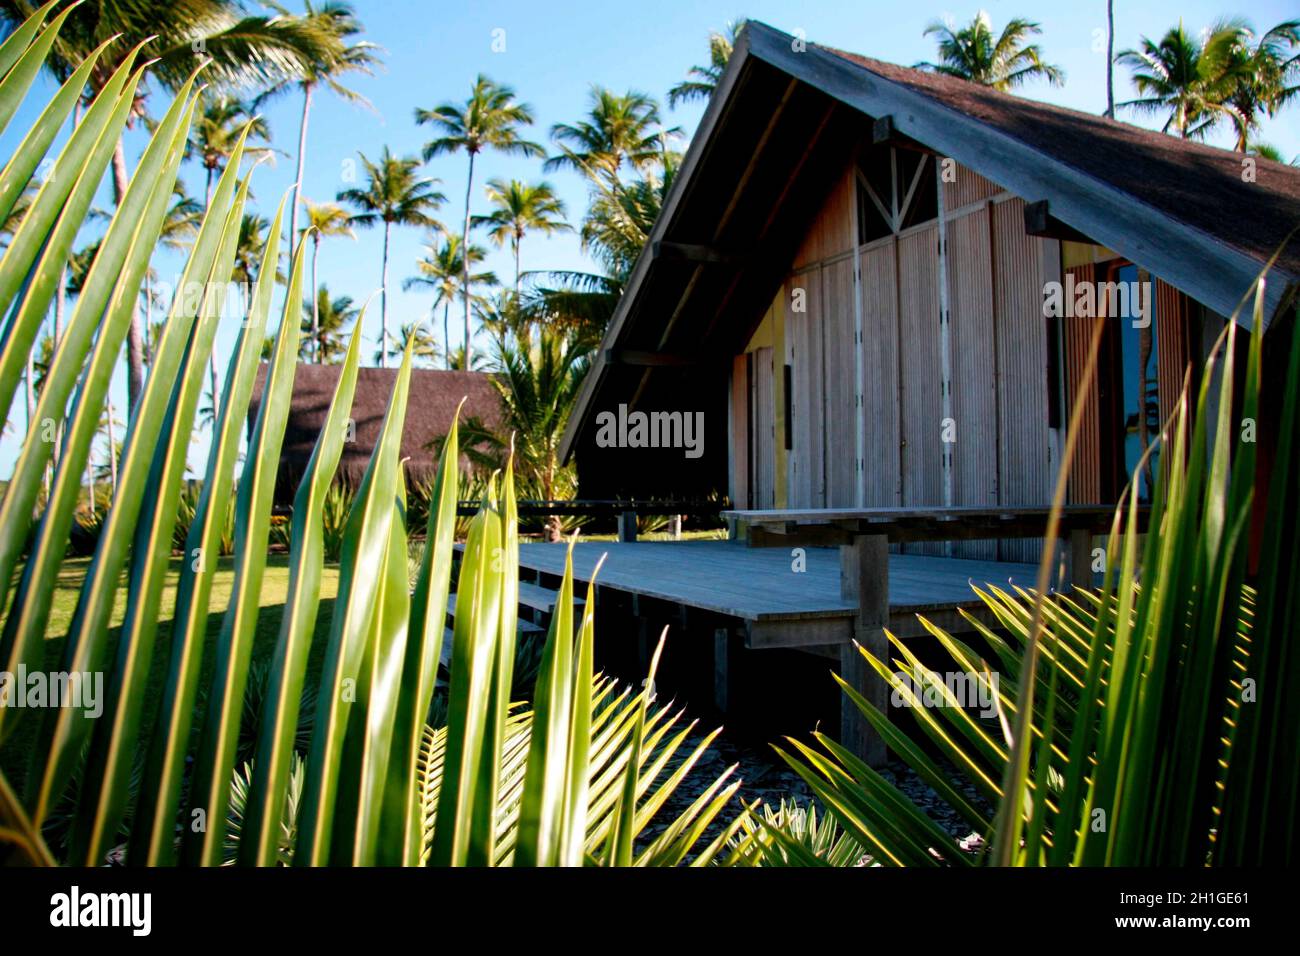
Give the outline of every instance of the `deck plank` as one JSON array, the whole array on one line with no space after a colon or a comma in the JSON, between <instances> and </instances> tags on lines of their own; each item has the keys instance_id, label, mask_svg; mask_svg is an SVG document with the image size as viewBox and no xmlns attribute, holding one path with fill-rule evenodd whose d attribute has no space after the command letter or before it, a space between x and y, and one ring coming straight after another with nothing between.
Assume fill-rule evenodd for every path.
<instances>
[{"instance_id":1,"label":"deck plank","mask_svg":"<svg viewBox=\"0 0 1300 956\"><path fill-rule=\"evenodd\" d=\"M599 559L606 556L597 583L616 589L757 622L853 616L857 606L840 595L838 549L806 547L806 571L796 573L789 550L748 548L736 542L700 541L693 542L579 543L574 548L574 578L588 582ZM889 572L890 615L978 604L970 585L990 583L1034 586L1036 567L1032 565L891 553ZM563 574L566 544L528 543L520 547L520 566L547 574Z\"/></svg>"}]
</instances>

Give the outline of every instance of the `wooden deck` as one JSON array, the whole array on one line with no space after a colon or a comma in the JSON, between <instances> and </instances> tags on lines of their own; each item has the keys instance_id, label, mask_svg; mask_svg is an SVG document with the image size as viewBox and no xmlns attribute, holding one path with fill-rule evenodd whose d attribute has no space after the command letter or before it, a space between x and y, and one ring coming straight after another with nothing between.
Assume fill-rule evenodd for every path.
<instances>
[{"instance_id":1,"label":"wooden deck","mask_svg":"<svg viewBox=\"0 0 1300 956\"><path fill-rule=\"evenodd\" d=\"M735 618L746 626L749 647L806 646L844 643L850 639L857 603L841 596L839 549L806 547L806 570L796 571L790 550L746 547L742 542L700 541L694 542L578 543L574 550L574 577L589 582L598 561L605 557L597 578L598 586ZM955 608L981 609L982 605L970 586L989 582L1033 587L1036 569L1033 565L898 554L889 554L889 592L891 628L904 637L921 632L915 614L922 613L944 627L959 623ZM535 543L520 546L521 574L526 580L528 571L549 575L562 575L567 545Z\"/></svg>"}]
</instances>

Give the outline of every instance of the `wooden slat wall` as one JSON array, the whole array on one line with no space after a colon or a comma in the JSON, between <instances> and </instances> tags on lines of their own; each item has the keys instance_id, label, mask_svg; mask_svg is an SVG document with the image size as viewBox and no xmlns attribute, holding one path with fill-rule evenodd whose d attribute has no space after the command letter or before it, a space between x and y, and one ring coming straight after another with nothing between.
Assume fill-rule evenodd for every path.
<instances>
[{"instance_id":1,"label":"wooden slat wall","mask_svg":"<svg viewBox=\"0 0 1300 956\"><path fill-rule=\"evenodd\" d=\"M902 504L907 505L931 505L942 502L940 425L941 421L941 365L938 311L937 254L937 224L900 237L898 245L899 262L898 267L899 351L902 434ZM942 544L924 543L907 546L907 550L922 553L942 553Z\"/></svg>"},{"instance_id":2,"label":"wooden slat wall","mask_svg":"<svg viewBox=\"0 0 1300 956\"><path fill-rule=\"evenodd\" d=\"M822 267L822 319L824 370L823 394L825 431L826 503L827 507L854 507L857 503L855 456L856 452L856 364L854 348L855 326L853 275L853 259L850 255Z\"/></svg>"},{"instance_id":3,"label":"wooden slat wall","mask_svg":"<svg viewBox=\"0 0 1300 956\"><path fill-rule=\"evenodd\" d=\"M984 206L947 222L947 269L951 326L953 392L952 407L956 425L956 441L952 448L954 467L954 505L988 507L998 503L998 409L996 379L996 340L993 307L993 275L989 208ZM996 541L957 542L951 551L955 556L986 560L996 558Z\"/></svg>"},{"instance_id":4,"label":"wooden slat wall","mask_svg":"<svg viewBox=\"0 0 1300 956\"><path fill-rule=\"evenodd\" d=\"M890 507L901 505L902 480L900 454L899 330L898 307L898 240L891 236L861 253L862 299L865 380L864 401L866 412L864 416L865 506L870 507Z\"/></svg>"},{"instance_id":5,"label":"wooden slat wall","mask_svg":"<svg viewBox=\"0 0 1300 956\"><path fill-rule=\"evenodd\" d=\"M944 207L950 213L974 202L990 198L1003 191L1001 187L957 163L955 167L955 181L944 183Z\"/></svg>"},{"instance_id":6,"label":"wooden slat wall","mask_svg":"<svg viewBox=\"0 0 1300 956\"><path fill-rule=\"evenodd\" d=\"M1100 446L1100 419L1096 375L1085 382L1083 378L1094 320L1087 317L1067 317L1061 319L1066 363L1066 404L1064 424L1068 426L1069 418L1077 402L1084 402L1083 415L1074 454L1069 467L1068 496L1071 503L1088 504L1101 503ZM1076 282L1096 282L1097 266L1091 263L1069 267L1065 273L1074 275Z\"/></svg>"},{"instance_id":7,"label":"wooden slat wall","mask_svg":"<svg viewBox=\"0 0 1300 956\"><path fill-rule=\"evenodd\" d=\"M794 261L794 269L798 270L807 265L819 262L854 248L857 239L852 232L853 213L852 206L856 196L855 166L850 162L837 180L829 196L812 224Z\"/></svg>"},{"instance_id":8,"label":"wooden slat wall","mask_svg":"<svg viewBox=\"0 0 1300 956\"><path fill-rule=\"evenodd\" d=\"M750 454L748 438L749 360L746 354L734 356L731 380L730 405L730 421L732 437L731 484L730 494L734 503L749 502L748 464L750 460Z\"/></svg>"},{"instance_id":9,"label":"wooden slat wall","mask_svg":"<svg viewBox=\"0 0 1300 956\"><path fill-rule=\"evenodd\" d=\"M1189 325L1190 317L1189 302L1183 294L1163 280L1156 280L1155 287L1157 369L1160 417L1163 423L1172 415L1182 389L1187 366L1190 361Z\"/></svg>"},{"instance_id":10,"label":"wooden slat wall","mask_svg":"<svg viewBox=\"0 0 1300 956\"><path fill-rule=\"evenodd\" d=\"M992 205L993 261L995 265L994 302L998 364L997 392L999 432L998 448L999 504L1039 506L1050 502L1052 487L1048 417L1048 341L1042 311L1042 289L1045 282L1043 244L1052 241L1033 238L1024 232L1023 201L1017 198ZM999 559L1034 562L1041 556L1042 539L1015 539L999 542Z\"/></svg>"},{"instance_id":11,"label":"wooden slat wall","mask_svg":"<svg viewBox=\"0 0 1300 956\"><path fill-rule=\"evenodd\" d=\"M774 375L774 348L764 347L751 352L752 465L753 485L751 496L751 508L775 508L775 428L773 379Z\"/></svg>"},{"instance_id":12,"label":"wooden slat wall","mask_svg":"<svg viewBox=\"0 0 1300 956\"><path fill-rule=\"evenodd\" d=\"M792 507L825 507L824 410L823 385L824 379L820 268L814 268L791 278L789 290L804 289L805 312L788 312L786 326L792 369Z\"/></svg>"}]
</instances>

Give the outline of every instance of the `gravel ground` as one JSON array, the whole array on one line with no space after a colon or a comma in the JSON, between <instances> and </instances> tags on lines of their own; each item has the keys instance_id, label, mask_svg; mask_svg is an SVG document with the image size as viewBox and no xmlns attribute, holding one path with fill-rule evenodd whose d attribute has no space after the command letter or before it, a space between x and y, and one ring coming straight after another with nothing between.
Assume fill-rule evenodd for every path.
<instances>
[{"instance_id":1,"label":"gravel ground","mask_svg":"<svg viewBox=\"0 0 1300 956\"><path fill-rule=\"evenodd\" d=\"M737 776L743 781L736 798L706 832L698 845L704 847L733 820L742 802L747 805L757 799L775 808L783 799L807 806L815 801L811 789L769 746L736 745L723 734L719 736L641 835L638 846L644 846L661 832L731 765L736 764L732 779ZM937 795L934 790L905 763L892 759L881 773L969 852L980 848L980 838L971 832L970 826ZM687 757L704 735L692 732L674 757L661 780ZM969 784L960 788L975 805L988 809L986 804Z\"/></svg>"}]
</instances>

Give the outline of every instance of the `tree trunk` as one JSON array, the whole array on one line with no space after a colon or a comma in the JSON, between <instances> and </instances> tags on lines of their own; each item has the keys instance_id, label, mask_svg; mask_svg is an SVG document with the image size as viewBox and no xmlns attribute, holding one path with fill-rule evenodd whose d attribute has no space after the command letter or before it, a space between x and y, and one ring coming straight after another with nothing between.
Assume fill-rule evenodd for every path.
<instances>
[{"instance_id":1,"label":"tree trunk","mask_svg":"<svg viewBox=\"0 0 1300 956\"><path fill-rule=\"evenodd\" d=\"M1107 0L1107 64L1106 73L1107 107L1106 116L1113 119L1115 115L1115 110L1113 86L1113 63L1114 23L1113 0Z\"/></svg>"},{"instance_id":2,"label":"tree trunk","mask_svg":"<svg viewBox=\"0 0 1300 956\"><path fill-rule=\"evenodd\" d=\"M444 314L443 318L444 332L444 346L446 354L446 363L449 370L453 368L452 361L452 351L449 338L449 313L450 297L444 300Z\"/></svg>"},{"instance_id":3,"label":"tree trunk","mask_svg":"<svg viewBox=\"0 0 1300 956\"><path fill-rule=\"evenodd\" d=\"M115 449L114 409L110 395L107 401L107 421L108 455L110 482L110 495L115 498L117 485L117 465Z\"/></svg>"},{"instance_id":4,"label":"tree trunk","mask_svg":"<svg viewBox=\"0 0 1300 956\"><path fill-rule=\"evenodd\" d=\"M128 421L134 412L143 388L144 370L141 318L138 301L133 300L132 314L128 334L127 350L128 366L127 386L128 398ZM119 135L113 155L113 174L115 203L120 205L129 183L123 140Z\"/></svg>"},{"instance_id":5,"label":"tree trunk","mask_svg":"<svg viewBox=\"0 0 1300 956\"><path fill-rule=\"evenodd\" d=\"M209 369L210 387L212 396L213 430L215 435L217 416L217 383L218 377L215 353L215 339L209 355ZM206 181L204 211L205 219L210 207L213 188L213 180L215 172L215 166L206 166Z\"/></svg>"},{"instance_id":6,"label":"tree trunk","mask_svg":"<svg viewBox=\"0 0 1300 956\"><path fill-rule=\"evenodd\" d=\"M312 282L311 302L312 306L312 356L314 364L320 364L319 299L319 289L317 275L317 263L320 241L319 232L313 235Z\"/></svg>"},{"instance_id":7,"label":"tree trunk","mask_svg":"<svg viewBox=\"0 0 1300 956\"><path fill-rule=\"evenodd\" d=\"M384 227L384 235L381 284L381 327L380 350L380 368L386 368L387 346L388 339L387 330L387 295L389 244L391 223L386 221Z\"/></svg>"},{"instance_id":8,"label":"tree trunk","mask_svg":"<svg viewBox=\"0 0 1300 956\"><path fill-rule=\"evenodd\" d=\"M469 239L471 220L470 203L471 201L475 154L470 150L466 195L466 203L462 244L463 271L462 276L462 293L464 297L464 370L469 370L472 366L470 337L471 333L470 302L470 266Z\"/></svg>"},{"instance_id":9,"label":"tree trunk","mask_svg":"<svg viewBox=\"0 0 1300 956\"><path fill-rule=\"evenodd\" d=\"M304 97L300 125L296 177L292 189L289 239L287 244L290 263L296 249L297 237L298 209L302 182L305 166L305 154L309 113L312 101L313 86L309 83L303 83ZM315 289L313 289L313 301L315 297Z\"/></svg>"}]
</instances>

